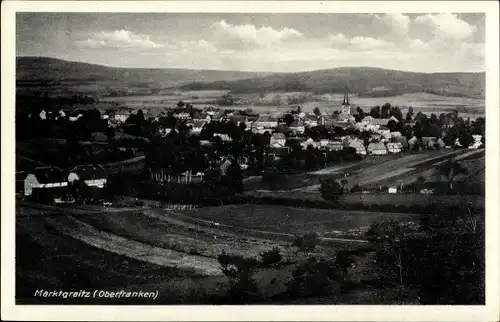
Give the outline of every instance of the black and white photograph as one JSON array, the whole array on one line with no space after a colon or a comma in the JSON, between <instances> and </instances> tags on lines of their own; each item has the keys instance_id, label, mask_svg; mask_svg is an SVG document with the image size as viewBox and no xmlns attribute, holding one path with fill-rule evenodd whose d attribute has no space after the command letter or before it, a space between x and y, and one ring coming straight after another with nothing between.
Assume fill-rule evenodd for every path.
<instances>
[{"instance_id":1,"label":"black and white photograph","mask_svg":"<svg viewBox=\"0 0 500 322\"><path fill-rule=\"evenodd\" d=\"M46 10L14 12L15 30L11 30L15 81L7 109L12 110L12 180L12 232L14 305L102 306L227 305L311 305L484 306L486 302L486 216L498 217L498 209L487 207L486 195L498 206L498 191L487 190L488 173L498 174L498 157L486 150L486 141L498 145L498 129L487 129L487 109L499 109L498 101L486 100L488 90L498 92L498 86L487 85L487 52L486 21L489 13L483 10L425 10L425 6L401 12L195 12L153 11L145 12L91 12ZM6 171L2 154L2 175Z\"/></svg>"}]
</instances>

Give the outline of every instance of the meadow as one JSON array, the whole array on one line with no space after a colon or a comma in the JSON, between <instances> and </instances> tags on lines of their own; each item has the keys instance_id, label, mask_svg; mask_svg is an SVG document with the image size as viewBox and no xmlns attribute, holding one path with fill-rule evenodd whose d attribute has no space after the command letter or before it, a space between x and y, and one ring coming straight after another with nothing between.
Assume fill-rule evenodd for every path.
<instances>
[{"instance_id":1,"label":"meadow","mask_svg":"<svg viewBox=\"0 0 500 322\"><path fill-rule=\"evenodd\" d=\"M410 105L416 113L420 111L427 114L433 113L437 114L452 112L456 107L464 118L469 117L474 118L484 116L485 112L485 101L481 99L443 96L427 93L411 93L390 97L359 97L354 94L349 95L351 104L359 106L368 112L371 107L389 103L394 106L399 106L405 115ZM342 101L343 94L316 94L309 92L273 92L262 94L236 94L231 96L238 101L238 105L228 106L221 106L222 109L239 109L243 110L250 109L259 114L267 114L278 115L284 112L301 106L302 111L312 113L315 107L319 107L324 114L330 113L338 109ZM228 92L222 91L184 91L176 90L160 95L142 95L110 97L102 97L100 102L118 103L127 107L148 109L152 115L159 113L166 107L175 106L178 101L190 102L194 107L201 108L209 106L216 106L215 102Z\"/></svg>"}]
</instances>

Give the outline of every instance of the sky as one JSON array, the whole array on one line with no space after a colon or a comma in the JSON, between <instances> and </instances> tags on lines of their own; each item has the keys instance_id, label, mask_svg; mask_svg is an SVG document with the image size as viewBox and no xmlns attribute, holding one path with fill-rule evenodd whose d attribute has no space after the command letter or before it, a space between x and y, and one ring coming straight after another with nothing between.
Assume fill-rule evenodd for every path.
<instances>
[{"instance_id":1,"label":"sky","mask_svg":"<svg viewBox=\"0 0 500 322\"><path fill-rule=\"evenodd\" d=\"M419 14L389 13L358 14L340 13L299 13L226 13L222 14L206 13L16 13L16 56L45 56L69 60L119 67L213 69L276 72L293 72L351 66L366 66L418 72L471 72L484 71L485 57L485 13L425 13Z\"/></svg>"}]
</instances>

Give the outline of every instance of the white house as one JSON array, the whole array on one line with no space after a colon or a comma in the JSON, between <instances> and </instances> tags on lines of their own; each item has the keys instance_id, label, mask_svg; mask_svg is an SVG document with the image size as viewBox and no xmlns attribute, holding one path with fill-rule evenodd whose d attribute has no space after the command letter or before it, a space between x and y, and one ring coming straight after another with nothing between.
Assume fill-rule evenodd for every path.
<instances>
[{"instance_id":1,"label":"white house","mask_svg":"<svg viewBox=\"0 0 500 322\"><path fill-rule=\"evenodd\" d=\"M473 144L468 147L470 149L477 149L481 147L483 145L481 141L482 139L482 135L474 135L472 136L474 140Z\"/></svg>"},{"instance_id":2,"label":"white house","mask_svg":"<svg viewBox=\"0 0 500 322\"><path fill-rule=\"evenodd\" d=\"M232 141L231 137L227 134L219 133L214 133L214 137L219 137L222 141L226 142L230 142Z\"/></svg>"},{"instance_id":3,"label":"white house","mask_svg":"<svg viewBox=\"0 0 500 322\"><path fill-rule=\"evenodd\" d=\"M186 112L178 112L173 115L174 118L181 120L186 120L191 118L190 114Z\"/></svg>"},{"instance_id":4,"label":"white house","mask_svg":"<svg viewBox=\"0 0 500 322\"><path fill-rule=\"evenodd\" d=\"M38 167L40 168L35 168L32 172L28 174L24 180L24 195L29 196L33 194L33 189L48 189L64 187L68 185L67 179L63 174L62 170L56 167Z\"/></svg>"},{"instance_id":5,"label":"white house","mask_svg":"<svg viewBox=\"0 0 500 322\"><path fill-rule=\"evenodd\" d=\"M126 111L120 111L115 113L114 118L115 120L121 123L125 123L129 116L130 116L130 112Z\"/></svg>"},{"instance_id":6,"label":"white house","mask_svg":"<svg viewBox=\"0 0 500 322\"><path fill-rule=\"evenodd\" d=\"M399 153L403 150L403 146L402 143L398 142L390 142L386 145L388 152L393 153Z\"/></svg>"},{"instance_id":7,"label":"white house","mask_svg":"<svg viewBox=\"0 0 500 322\"><path fill-rule=\"evenodd\" d=\"M273 133L270 139L270 145L273 147L284 147L286 143L286 138L284 134L282 133Z\"/></svg>"},{"instance_id":8,"label":"white house","mask_svg":"<svg viewBox=\"0 0 500 322\"><path fill-rule=\"evenodd\" d=\"M392 194L396 194L398 192L397 187L389 187L388 189L388 193Z\"/></svg>"},{"instance_id":9,"label":"white house","mask_svg":"<svg viewBox=\"0 0 500 322\"><path fill-rule=\"evenodd\" d=\"M342 142L338 141L329 141L325 149L329 151L338 151L343 150L344 146Z\"/></svg>"},{"instance_id":10,"label":"white house","mask_svg":"<svg viewBox=\"0 0 500 322\"><path fill-rule=\"evenodd\" d=\"M367 150L368 154L377 155L383 155L387 154L387 150L385 145L381 142L376 143L374 142L375 143L370 143L367 148Z\"/></svg>"},{"instance_id":11,"label":"white house","mask_svg":"<svg viewBox=\"0 0 500 322\"><path fill-rule=\"evenodd\" d=\"M310 138L309 139L300 143L301 147L305 150L306 149L310 146L314 147L315 148L317 147L317 143L312 140L314 139Z\"/></svg>"},{"instance_id":12,"label":"white house","mask_svg":"<svg viewBox=\"0 0 500 322\"><path fill-rule=\"evenodd\" d=\"M276 118L270 115L261 115L252 125L258 129L262 129L266 128L271 129L275 128L278 126L278 122Z\"/></svg>"},{"instance_id":13,"label":"white house","mask_svg":"<svg viewBox=\"0 0 500 322\"><path fill-rule=\"evenodd\" d=\"M363 142L357 139L353 140L352 140L348 143L348 147L350 147L356 149L356 153L360 155L366 155L366 150L364 145Z\"/></svg>"},{"instance_id":14,"label":"white house","mask_svg":"<svg viewBox=\"0 0 500 322\"><path fill-rule=\"evenodd\" d=\"M68 176L68 182L73 183L77 181L81 181L86 185L90 187L104 188L107 182L107 174L104 168L100 165L80 165L73 168L70 172Z\"/></svg>"}]
</instances>

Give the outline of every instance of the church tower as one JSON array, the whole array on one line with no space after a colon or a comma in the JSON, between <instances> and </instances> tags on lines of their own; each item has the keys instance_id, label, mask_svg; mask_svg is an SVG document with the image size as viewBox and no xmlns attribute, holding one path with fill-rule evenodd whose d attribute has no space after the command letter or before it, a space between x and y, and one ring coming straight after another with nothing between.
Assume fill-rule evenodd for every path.
<instances>
[{"instance_id":1,"label":"church tower","mask_svg":"<svg viewBox=\"0 0 500 322\"><path fill-rule=\"evenodd\" d=\"M347 89L346 87L346 92L345 90L343 101L341 107L341 114L350 115L351 109L351 107L349 101Z\"/></svg>"}]
</instances>

